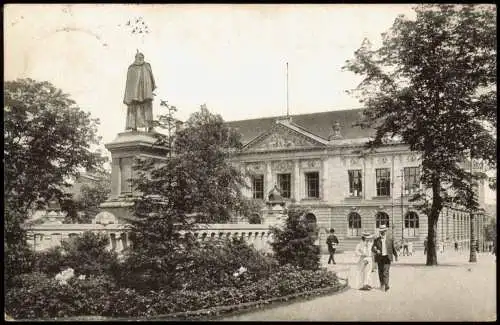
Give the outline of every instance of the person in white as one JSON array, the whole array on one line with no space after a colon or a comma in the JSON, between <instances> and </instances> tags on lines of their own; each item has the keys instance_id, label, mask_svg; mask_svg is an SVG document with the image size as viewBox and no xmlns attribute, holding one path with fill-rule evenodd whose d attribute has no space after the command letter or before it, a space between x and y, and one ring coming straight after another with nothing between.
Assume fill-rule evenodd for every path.
<instances>
[{"instance_id":1,"label":"person in white","mask_svg":"<svg viewBox=\"0 0 500 325\"><path fill-rule=\"evenodd\" d=\"M355 254L358 258L357 266L356 271L355 283L353 283L354 287L355 287L361 290L368 290L372 289L371 275L373 267L373 261L371 249L373 243L372 240L372 236L367 232L363 232L361 237L361 241L357 245L355 249Z\"/></svg>"}]
</instances>

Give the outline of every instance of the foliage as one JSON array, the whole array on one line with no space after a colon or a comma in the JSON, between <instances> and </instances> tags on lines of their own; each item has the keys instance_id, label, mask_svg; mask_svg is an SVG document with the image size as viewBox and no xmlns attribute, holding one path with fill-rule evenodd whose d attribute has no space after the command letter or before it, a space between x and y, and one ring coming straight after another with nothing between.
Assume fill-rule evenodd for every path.
<instances>
[{"instance_id":1,"label":"foliage","mask_svg":"<svg viewBox=\"0 0 500 325\"><path fill-rule=\"evenodd\" d=\"M247 245L243 239L237 238L214 240L209 240L200 243L195 246L188 252L189 256L189 261L179 269L176 276L183 288L187 290L211 290L219 287L228 286L240 286L245 283L250 282L254 282L262 278L268 277L276 270L278 265L274 259L264 256L254 248ZM237 277L234 276L235 271L242 266L247 269L243 276Z\"/></svg>"},{"instance_id":2,"label":"foliage","mask_svg":"<svg viewBox=\"0 0 500 325\"><path fill-rule=\"evenodd\" d=\"M82 235L63 241L61 246L55 247L43 252L36 253L36 260L35 267L37 271L53 276L67 268L72 268L76 271L76 275L82 274L87 276L94 275L107 275L112 276L120 266L118 260L117 253L107 250L109 243L109 237L103 234L91 232L84 232Z\"/></svg>"},{"instance_id":3,"label":"foliage","mask_svg":"<svg viewBox=\"0 0 500 325\"><path fill-rule=\"evenodd\" d=\"M107 277L99 276L95 277L93 276L84 280L73 278L66 284L61 285L53 278L41 273L31 273L15 277L15 285L6 291L5 302L5 308L11 316L17 319L32 319L62 317L85 315L92 315L101 314L106 305L107 296L116 289L115 285Z\"/></svg>"},{"instance_id":4,"label":"foliage","mask_svg":"<svg viewBox=\"0 0 500 325\"><path fill-rule=\"evenodd\" d=\"M252 224L259 224L262 222L262 218L259 216L261 215L261 211L265 205L263 201L258 199L249 199L245 198L243 199L242 199L240 208L239 212L248 219L249 223Z\"/></svg>"},{"instance_id":5,"label":"foliage","mask_svg":"<svg viewBox=\"0 0 500 325\"><path fill-rule=\"evenodd\" d=\"M339 284L336 274L322 270L316 271L304 270L288 265L281 268L269 276L238 287L222 287L211 290L184 290L174 291L158 289L153 291L141 292L127 288L117 288L104 277L96 277L85 280L72 279L65 285L59 285L57 281L42 274L32 274L19 277L18 281L19 285L7 291L6 296L6 311L16 319L33 319L87 315L96 315L112 317L150 317L156 315L240 304L305 292L321 288L333 287Z\"/></svg>"},{"instance_id":6,"label":"foliage","mask_svg":"<svg viewBox=\"0 0 500 325\"><path fill-rule=\"evenodd\" d=\"M167 129L169 136L157 134L158 145L171 149L164 159L145 158L138 159L135 167L136 175L132 184L142 195L136 199L132 223L133 250L126 256L130 268L125 279L137 278L147 287L155 288L172 286L176 269L187 262L187 252L194 241L188 238L180 240L176 237L179 231L193 229L195 222L227 222L231 212L241 199L241 187L244 182L239 170L232 166L228 159L231 152L241 147L238 135L225 126L221 116L211 114L204 106L189 118L182 128L174 128L173 124L177 122L172 115L175 108L162 101L162 105L168 110L169 114L161 116L157 126Z\"/></svg>"},{"instance_id":7,"label":"foliage","mask_svg":"<svg viewBox=\"0 0 500 325\"><path fill-rule=\"evenodd\" d=\"M82 182L80 187L78 193L74 193L68 198L64 199L61 203L62 210L67 212L65 223L91 223L92 219L100 212L100 204L106 201L111 191L111 175L108 171L100 170L91 174L98 180L91 182ZM79 182L79 178L75 181Z\"/></svg>"},{"instance_id":8,"label":"foliage","mask_svg":"<svg viewBox=\"0 0 500 325\"><path fill-rule=\"evenodd\" d=\"M497 225L496 218L491 218L489 222L485 226L484 232L485 234L485 240L487 241L491 241L495 242L497 239Z\"/></svg>"},{"instance_id":9,"label":"foliage","mask_svg":"<svg viewBox=\"0 0 500 325\"><path fill-rule=\"evenodd\" d=\"M344 68L364 78L354 92L365 106L361 125L374 128L376 132L368 147L375 148L384 144L391 138L407 144L411 150L421 153L421 181L432 193L429 198L427 191L418 193L412 199L421 203L420 207L428 216L429 251L427 258L427 265L438 264L435 244L438 218L443 205L453 200L471 209L477 208L478 202L473 193L473 181L479 177L469 172L463 161L468 156L484 162L490 167L496 166L496 141L493 133L496 126L496 16L494 7L481 5L420 5L415 8L416 20L410 20L403 16L398 17L389 31L383 34L383 44L378 50L372 50L369 41L365 39L355 54L355 58L347 62Z\"/></svg>"},{"instance_id":10,"label":"foliage","mask_svg":"<svg viewBox=\"0 0 500 325\"><path fill-rule=\"evenodd\" d=\"M90 152L90 146L98 143L100 139L96 136L98 119L91 119L90 114L81 110L69 96L48 82L40 82L30 79L19 79L15 81L7 81L4 86L4 153L5 157L4 184L5 200L10 209L27 212L36 199L49 195L50 190L60 192L60 186L66 185L66 177L77 176L80 168L94 168L100 161L100 157Z\"/></svg>"},{"instance_id":11,"label":"foliage","mask_svg":"<svg viewBox=\"0 0 500 325\"><path fill-rule=\"evenodd\" d=\"M270 227L275 239L271 244L275 257L281 265L289 263L304 269L315 270L319 268L320 263L320 248L314 244L315 238L311 226L303 217L305 211L299 208L293 208L288 210L288 217L286 221L285 227Z\"/></svg>"}]
</instances>

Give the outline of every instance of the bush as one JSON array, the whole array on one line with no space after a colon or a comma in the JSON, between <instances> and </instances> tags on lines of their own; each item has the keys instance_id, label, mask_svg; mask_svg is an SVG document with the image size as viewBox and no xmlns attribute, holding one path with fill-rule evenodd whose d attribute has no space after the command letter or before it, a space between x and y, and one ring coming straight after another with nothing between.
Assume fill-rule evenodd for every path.
<instances>
[{"instance_id":1,"label":"bush","mask_svg":"<svg viewBox=\"0 0 500 325\"><path fill-rule=\"evenodd\" d=\"M203 242L190 249L188 262L182 266L177 275L180 284L187 290L209 290L226 286L240 286L248 282L253 282L268 276L277 269L278 264L274 259L263 255L254 248L249 246L243 239L235 238L230 239L214 240ZM238 279L232 275L241 267L246 268L246 271L242 277Z\"/></svg>"},{"instance_id":2,"label":"bush","mask_svg":"<svg viewBox=\"0 0 500 325\"><path fill-rule=\"evenodd\" d=\"M275 257L281 265L290 264L297 266L303 269L316 270L320 267L320 248L314 244L315 239L307 222L301 218L305 211L292 209L288 211L288 216L285 227L281 228L275 227L270 227L275 239L271 244Z\"/></svg>"},{"instance_id":3,"label":"bush","mask_svg":"<svg viewBox=\"0 0 500 325\"><path fill-rule=\"evenodd\" d=\"M116 288L110 278L101 276L93 277L83 280L76 278L71 279L67 284L62 285L53 278L41 273L32 273L18 276L13 279L16 285L7 290L5 298L5 308L8 314L17 319L50 318L101 314L105 305L107 296Z\"/></svg>"},{"instance_id":4,"label":"bush","mask_svg":"<svg viewBox=\"0 0 500 325\"><path fill-rule=\"evenodd\" d=\"M109 238L103 234L90 232L86 232L82 235L62 242L61 246L52 248L44 252L36 253L35 269L50 276L52 276L69 267L73 268L77 273L77 275L83 274L88 276L91 275L113 275L119 267L118 257L116 253L108 250Z\"/></svg>"}]
</instances>

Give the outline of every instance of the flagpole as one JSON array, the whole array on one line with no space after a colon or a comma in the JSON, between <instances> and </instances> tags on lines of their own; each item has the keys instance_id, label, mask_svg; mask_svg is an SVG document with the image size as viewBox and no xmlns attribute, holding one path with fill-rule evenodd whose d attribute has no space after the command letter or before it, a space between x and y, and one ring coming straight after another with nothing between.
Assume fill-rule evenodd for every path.
<instances>
[{"instance_id":1,"label":"flagpole","mask_svg":"<svg viewBox=\"0 0 500 325\"><path fill-rule=\"evenodd\" d=\"M286 62L286 101L287 113L287 117L289 117L289 87L288 82L289 84L288 71L288 62Z\"/></svg>"}]
</instances>

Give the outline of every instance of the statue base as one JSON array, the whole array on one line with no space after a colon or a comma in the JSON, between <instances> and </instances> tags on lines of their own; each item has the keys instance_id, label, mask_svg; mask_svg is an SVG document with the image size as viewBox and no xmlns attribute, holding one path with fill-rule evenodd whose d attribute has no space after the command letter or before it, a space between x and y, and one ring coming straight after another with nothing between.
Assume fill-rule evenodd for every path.
<instances>
[{"instance_id":1,"label":"statue base","mask_svg":"<svg viewBox=\"0 0 500 325\"><path fill-rule=\"evenodd\" d=\"M149 157L161 159L168 153L168 148L156 145L156 132L132 131L126 131L118 134L114 141L105 145L106 149L110 151L112 160L111 163L112 168L111 175L111 194L107 201L100 205L101 210L113 214L116 218L118 223L126 223L133 218L134 197L140 195L132 186L130 181L135 175L133 168L135 158L144 157Z\"/></svg>"}]
</instances>

